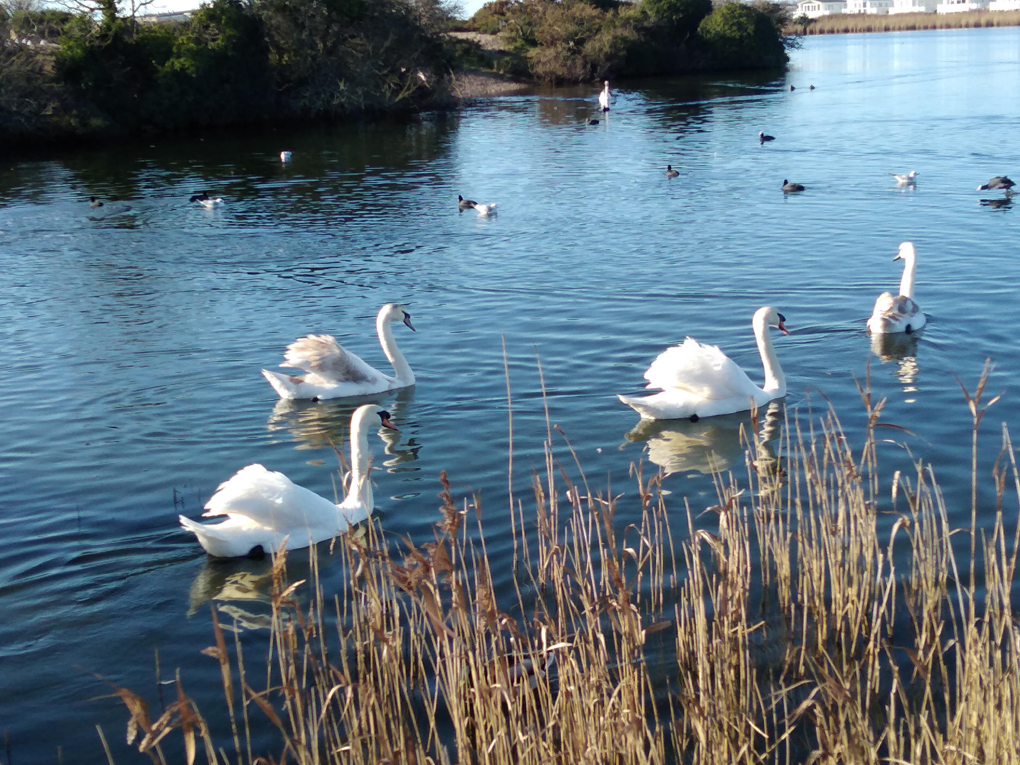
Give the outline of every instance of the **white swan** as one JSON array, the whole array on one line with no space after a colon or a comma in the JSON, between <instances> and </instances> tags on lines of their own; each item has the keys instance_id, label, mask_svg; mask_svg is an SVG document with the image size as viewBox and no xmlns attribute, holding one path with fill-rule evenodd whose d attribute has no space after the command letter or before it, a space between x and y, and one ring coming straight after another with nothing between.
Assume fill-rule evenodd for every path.
<instances>
[{"instance_id":1,"label":"white swan","mask_svg":"<svg viewBox=\"0 0 1020 765\"><path fill-rule=\"evenodd\" d=\"M206 504L204 516L227 516L226 520L216 524L202 524L180 515L179 520L183 528L195 534L204 549L214 557L245 557L258 548L267 553L275 552L284 541L286 550L303 548L334 537L370 516L373 506L373 495L369 472L368 429L373 426L395 429L388 413L376 405L363 405L355 411L351 421L351 483L347 497L339 505L292 482L283 473L269 471L260 464L253 464L243 468L221 485Z\"/></svg>"},{"instance_id":2,"label":"white swan","mask_svg":"<svg viewBox=\"0 0 1020 765\"><path fill-rule=\"evenodd\" d=\"M693 419L745 411L786 395L786 381L777 359L768 327L774 326L786 335L785 317L772 307L761 307L753 316L752 324L765 372L765 386L759 389L739 367L716 346L701 344L689 337L680 345L669 348L656 358L643 376L649 381L647 388L661 388L662 392L642 398L619 396L620 400L633 408L645 419Z\"/></svg>"},{"instance_id":3,"label":"white swan","mask_svg":"<svg viewBox=\"0 0 1020 765\"><path fill-rule=\"evenodd\" d=\"M881 294L876 301L873 313L867 322L870 332L878 334L915 331L922 328L926 322L926 317L914 299L914 284L916 265L916 250L912 242L902 242L894 260L904 260L904 270L898 295L887 292Z\"/></svg>"},{"instance_id":4,"label":"white swan","mask_svg":"<svg viewBox=\"0 0 1020 765\"><path fill-rule=\"evenodd\" d=\"M607 79L604 83L604 88L600 93L598 99L600 111L607 112L610 110L610 97L609 82Z\"/></svg>"},{"instance_id":5,"label":"white swan","mask_svg":"<svg viewBox=\"0 0 1020 765\"><path fill-rule=\"evenodd\" d=\"M194 195L189 198L189 202L193 203L197 201L208 210L222 205L225 203L221 197L212 198L208 196L207 192L201 192L201 193Z\"/></svg>"},{"instance_id":6,"label":"white swan","mask_svg":"<svg viewBox=\"0 0 1020 765\"><path fill-rule=\"evenodd\" d=\"M415 385L415 376L393 338L391 323L399 321L414 331L409 314L401 304L388 303L381 307L376 320L376 327L381 346L395 373L394 377L383 374L337 343L332 335L309 335L296 340L287 347L283 366L303 369L308 373L300 376L282 374L263 369L262 373L281 397L287 399L329 399L369 395Z\"/></svg>"},{"instance_id":7,"label":"white swan","mask_svg":"<svg viewBox=\"0 0 1020 765\"><path fill-rule=\"evenodd\" d=\"M291 161L293 156L292 151L285 150L280 152L280 158L281 162L285 164Z\"/></svg>"}]
</instances>

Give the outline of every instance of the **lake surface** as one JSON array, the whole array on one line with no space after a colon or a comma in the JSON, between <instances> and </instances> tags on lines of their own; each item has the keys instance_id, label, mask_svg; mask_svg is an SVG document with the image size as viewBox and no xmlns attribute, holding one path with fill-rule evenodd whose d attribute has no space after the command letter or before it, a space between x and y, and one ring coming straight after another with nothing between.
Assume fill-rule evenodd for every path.
<instances>
[{"instance_id":1,"label":"lake surface","mask_svg":"<svg viewBox=\"0 0 1020 765\"><path fill-rule=\"evenodd\" d=\"M987 357L997 363L988 391L1006 394L982 425L983 476L999 450L1001 421L1017 427L1020 211L975 187L998 174L1020 174L1020 28L808 37L784 79L723 77L621 84L609 117L587 128L598 87L544 92L480 103L455 114L425 115L413 122L106 148L48 160L0 158L0 341L7 357L0 383L0 728L10 733L10 763L104 758L95 725L101 724L119 762L135 761L123 742L127 713L92 672L144 693L156 707L155 651L165 680L179 667L186 686L221 732L219 674L201 650L212 643L208 601L232 574L265 572L255 564L212 564L176 516L198 517L217 484L256 460L329 497L338 465L329 440L343 440L352 406L340 402L281 404L258 370L278 367L286 343L308 332L329 332L367 361L387 369L374 334L374 316L384 301L405 302L418 332L395 326L395 334L418 377L416 389L386 399L401 435L387 443L372 434L378 514L387 534L427 541L438 515L439 470L447 469L460 492L480 490L491 555L509 561L508 418L503 340L513 394L515 487L527 510L532 467L540 467L546 428L539 358L550 418L567 433L594 485L632 493L627 466L643 457L665 466L683 530L682 497L699 510L713 494L707 454L742 468L736 417L637 430L638 416L614 396L641 392L643 371L661 350L689 335L720 346L760 383L762 370L749 323L755 309L769 303L783 311L793 335L775 340L789 384L787 413L807 417L832 402L858 445L864 418L855 381L871 363L872 389L889 400L883 419L910 429L879 451L888 474L919 456L935 465L956 527L969 524L969 414L954 374L972 387ZM923 334L874 350L864 327L878 293L898 286L902 267L891 260L904 239L918 246L918 301L929 317ZM500 205L495 219L457 212L457 194ZM213 212L186 203L201 188L227 201ZM245 631L249 657L261 656L265 631ZM888 173L919 170L917 187L897 187ZM255 604L222 600L226 620ZM783 196L784 178L807 185L803 194ZM92 210L89 195L124 200ZM637 514L625 495L617 522ZM279 150L293 150L293 163L281 166ZM672 182L663 175L668 162L681 172ZM759 129L778 139L760 148Z\"/></svg>"}]
</instances>

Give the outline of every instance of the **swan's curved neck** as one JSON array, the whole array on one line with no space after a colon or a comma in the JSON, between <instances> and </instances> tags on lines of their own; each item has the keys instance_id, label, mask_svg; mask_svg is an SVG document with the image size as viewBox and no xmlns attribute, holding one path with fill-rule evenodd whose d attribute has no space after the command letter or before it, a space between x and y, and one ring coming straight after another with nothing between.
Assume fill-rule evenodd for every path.
<instances>
[{"instance_id":1,"label":"swan's curved neck","mask_svg":"<svg viewBox=\"0 0 1020 765\"><path fill-rule=\"evenodd\" d=\"M371 513L374 504L372 487L370 478L368 436L369 424L364 416L358 413L352 421L351 426L351 479L350 488L344 503L359 502Z\"/></svg>"},{"instance_id":2,"label":"swan's curved neck","mask_svg":"<svg viewBox=\"0 0 1020 765\"><path fill-rule=\"evenodd\" d=\"M414 385L415 377L403 354L398 348L392 332L392 322L381 312L377 318L377 333L384 353L394 369L396 381L405 386Z\"/></svg>"},{"instance_id":3,"label":"swan's curved neck","mask_svg":"<svg viewBox=\"0 0 1020 765\"><path fill-rule=\"evenodd\" d=\"M776 394L776 397L783 397L786 392L786 380L777 358L769 330L764 321L755 321L754 328L758 349L763 362L765 377L764 391Z\"/></svg>"},{"instance_id":4,"label":"swan's curved neck","mask_svg":"<svg viewBox=\"0 0 1020 765\"><path fill-rule=\"evenodd\" d=\"M903 257L904 263L904 269L899 292L900 295L914 299L914 284L916 264L916 258L910 255Z\"/></svg>"}]
</instances>

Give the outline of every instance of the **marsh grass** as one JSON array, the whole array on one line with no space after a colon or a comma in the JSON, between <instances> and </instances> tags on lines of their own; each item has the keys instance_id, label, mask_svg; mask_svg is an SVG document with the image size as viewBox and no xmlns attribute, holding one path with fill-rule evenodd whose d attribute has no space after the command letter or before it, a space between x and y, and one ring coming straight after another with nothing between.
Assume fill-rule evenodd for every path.
<instances>
[{"instance_id":1,"label":"marsh grass","mask_svg":"<svg viewBox=\"0 0 1020 765\"><path fill-rule=\"evenodd\" d=\"M927 13L906 13L886 15L854 14L839 14L820 17L807 24L789 24L785 30L786 34L800 35L885 32L991 27L1020 26L1020 11L992 11L982 10L947 14Z\"/></svg>"},{"instance_id":2,"label":"marsh grass","mask_svg":"<svg viewBox=\"0 0 1020 765\"><path fill-rule=\"evenodd\" d=\"M392 763L1020 763L1020 631L1010 609L1019 532L1007 533L1003 506L1008 487L1020 486L1013 447L1004 427L1000 457L992 468L995 508L979 508L976 487L969 529L954 530L931 468L918 460L909 474L882 475L879 445L896 427L881 421L884 401L874 401L866 383L860 388L867 426L860 450L853 449L834 410L791 420L777 445L746 438L746 476L715 476L717 502L701 508L662 490L662 475L635 463L629 496L592 489L564 434L548 428L544 466L533 474L533 498L513 500L513 587L498 589L487 548L482 509L476 496L456 498L444 472L433 541L390 543L375 519L334 543L346 573L341 591L329 594L319 585L317 552L311 549L308 581L287 581L286 554L276 555L272 571L272 623L266 660L254 670L237 637L229 641L213 610L214 645L204 651L218 661L231 730L212 733L177 679L177 700L153 723L139 695L117 687L143 751L165 763L160 741L174 729L183 733L188 763L200 748L211 763ZM269 724L281 738L279 757L252 751L253 733ZM965 392L973 416L975 461L983 401L988 369L973 394ZM977 566L958 563L954 534L969 534ZM626 525L616 519L619 503L628 501ZM978 513L993 517L979 534Z\"/></svg>"}]
</instances>

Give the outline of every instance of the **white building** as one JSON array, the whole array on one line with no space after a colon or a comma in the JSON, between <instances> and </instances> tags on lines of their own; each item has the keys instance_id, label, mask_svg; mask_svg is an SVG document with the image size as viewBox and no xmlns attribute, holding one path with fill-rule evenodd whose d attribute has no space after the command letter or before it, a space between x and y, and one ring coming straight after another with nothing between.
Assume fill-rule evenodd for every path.
<instances>
[{"instance_id":1,"label":"white building","mask_svg":"<svg viewBox=\"0 0 1020 765\"><path fill-rule=\"evenodd\" d=\"M893 0L847 0L847 7L845 13L850 14L884 15L889 13L892 5Z\"/></svg>"},{"instance_id":2,"label":"white building","mask_svg":"<svg viewBox=\"0 0 1020 765\"><path fill-rule=\"evenodd\" d=\"M937 4L936 12L940 14L944 14L960 12L964 12L988 9L988 0L945 0Z\"/></svg>"},{"instance_id":3,"label":"white building","mask_svg":"<svg viewBox=\"0 0 1020 765\"><path fill-rule=\"evenodd\" d=\"M847 4L845 0L801 0L797 4L797 17L802 15L812 18L817 18L822 16L846 13Z\"/></svg>"},{"instance_id":4,"label":"white building","mask_svg":"<svg viewBox=\"0 0 1020 765\"><path fill-rule=\"evenodd\" d=\"M932 13L936 11L938 0L892 0L892 5L889 10L889 14L910 13ZM1020 3L1020 0L1009 0L1011 1Z\"/></svg>"}]
</instances>

